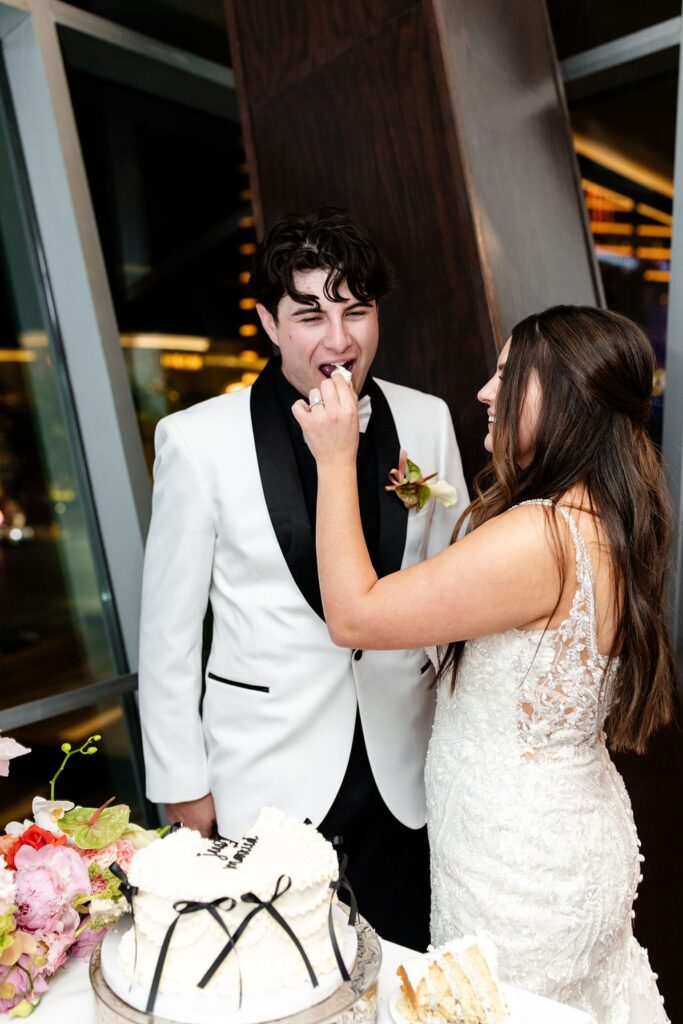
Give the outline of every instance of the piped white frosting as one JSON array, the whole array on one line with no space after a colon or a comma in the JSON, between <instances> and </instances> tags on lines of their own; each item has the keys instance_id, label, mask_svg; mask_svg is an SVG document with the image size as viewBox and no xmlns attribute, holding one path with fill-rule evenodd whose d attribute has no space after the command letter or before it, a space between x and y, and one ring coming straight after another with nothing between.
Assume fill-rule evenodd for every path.
<instances>
[{"instance_id":1,"label":"piped white frosting","mask_svg":"<svg viewBox=\"0 0 683 1024\"><path fill-rule=\"evenodd\" d=\"M164 938L171 923L178 918L177 903L187 901L208 903L223 897L225 902L216 909L232 935L255 906L241 898L251 892L261 901L273 898L279 883L282 890L291 878L291 885L273 904L292 928L305 949L316 974L325 975L336 968L328 930L330 882L338 876L337 856L332 846L310 825L306 825L273 808L265 808L240 840L217 842L203 839L198 832L183 828L136 853L129 869L129 880L139 891L134 898L135 926L122 939L117 964L138 983L150 984ZM253 916L238 942L237 948L227 957L205 990L209 994L236 995L240 968L243 994L273 992L306 984L309 976L302 958L293 941L265 909ZM225 945L228 936L204 908L179 917L167 955L159 992L203 995L196 985Z\"/></svg>"}]
</instances>

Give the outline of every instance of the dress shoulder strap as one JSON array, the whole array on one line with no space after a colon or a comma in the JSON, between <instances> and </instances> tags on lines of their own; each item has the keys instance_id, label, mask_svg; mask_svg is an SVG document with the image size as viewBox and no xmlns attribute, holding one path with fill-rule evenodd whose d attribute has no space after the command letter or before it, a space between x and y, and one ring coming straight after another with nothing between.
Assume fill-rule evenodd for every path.
<instances>
[{"instance_id":1,"label":"dress shoulder strap","mask_svg":"<svg viewBox=\"0 0 683 1024\"><path fill-rule=\"evenodd\" d=\"M570 615L573 619L580 615L588 615L588 638L594 655L600 657L598 646L595 592L591 560L586 543L573 516L568 509L548 499L530 499L519 503L511 508L534 504L555 507L569 527L575 548L577 588L572 604Z\"/></svg>"}]
</instances>

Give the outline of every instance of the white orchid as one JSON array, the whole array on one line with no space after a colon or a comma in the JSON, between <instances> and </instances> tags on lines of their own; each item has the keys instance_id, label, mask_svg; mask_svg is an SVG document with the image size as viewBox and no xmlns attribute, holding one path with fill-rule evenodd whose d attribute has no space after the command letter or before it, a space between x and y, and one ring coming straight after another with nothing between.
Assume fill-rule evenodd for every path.
<instances>
[{"instance_id":1,"label":"white orchid","mask_svg":"<svg viewBox=\"0 0 683 1024\"><path fill-rule=\"evenodd\" d=\"M57 835L63 834L58 823L63 816L65 812L74 808L74 803L67 800L48 800L40 796L35 796L31 807L36 825Z\"/></svg>"},{"instance_id":2,"label":"white orchid","mask_svg":"<svg viewBox=\"0 0 683 1024\"><path fill-rule=\"evenodd\" d=\"M23 823L16 821L12 821L6 824L4 832L8 835L19 836L23 834L34 822L29 819L25 819Z\"/></svg>"},{"instance_id":3,"label":"white orchid","mask_svg":"<svg viewBox=\"0 0 683 1024\"><path fill-rule=\"evenodd\" d=\"M35 823L39 827L58 836L63 834L58 823L66 811L73 809L75 805L72 801L60 800L49 800L37 795L33 800L32 809L34 820L25 819L23 823L16 821L9 822L4 828L7 835L19 836Z\"/></svg>"},{"instance_id":4,"label":"white orchid","mask_svg":"<svg viewBox=\"0 0 683 1024\"><path fill-rule=\"evenodd\" d=\"M9 762L12 758L26 754L30 752L30 748L26 748L10 737L0 736L0 776L7 777L9 773Z\"/></svg>"}]
</instances>

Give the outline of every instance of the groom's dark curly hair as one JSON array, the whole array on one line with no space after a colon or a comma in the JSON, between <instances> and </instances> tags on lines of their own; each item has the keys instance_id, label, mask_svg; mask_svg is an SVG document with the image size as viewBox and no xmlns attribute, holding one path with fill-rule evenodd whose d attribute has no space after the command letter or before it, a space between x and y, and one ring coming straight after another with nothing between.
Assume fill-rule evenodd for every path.
<instances>
[{"instance_id":1,"label":"groom's dark curly hair","mask_svg":"<svg viewBox=\"0 0 683 1024\"><path fill-rule=\"evenodd\" d=\"M343 302L339 289L343 281L357 301L381 300L394 286L394 272L392 266L377 248L365 227L346 211L330 206L307 214L286 216L275 224L257 247L250 284L253 295L277 320L277 305L286 294L301 304L314 305L314 295L298 292L294 284L295 273L322 269L328 271L323 293L330 301Z\"/></svg>"}]
</instances>

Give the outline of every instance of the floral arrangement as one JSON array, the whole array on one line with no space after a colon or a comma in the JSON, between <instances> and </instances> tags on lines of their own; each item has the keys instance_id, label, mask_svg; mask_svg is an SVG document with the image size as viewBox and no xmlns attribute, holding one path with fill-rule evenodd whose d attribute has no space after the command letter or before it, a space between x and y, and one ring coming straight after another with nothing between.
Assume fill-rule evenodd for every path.
<instances>
[{"instance_id":1,"label":"floral arrangement","mask_svg":"<svg viewBox=\"0 0 683 1024\"><path fill-rule=\"evenodd\" d=\"M394 492L407 509L415 508L419 512L428 500L433 498L441 502L447 508L453 507L457 501L457 489L445 480L434 480L437 472L424 476L420 468L408 458L407 452L401 448L399 458L399 467L391 470L388 475L391 484L385 486L385 490Z\"/></svg>"},{"instance_id":2,"label":"floral arrangement","mask_svg":"<svg viewBox=\"0 0 683 1024\"><path fill-rule=\"evenodd\" d=\"M71 800L55 800L55 783L73 755L95 755L100 736L95 734L74 750L68 742L60 746L64 757L49 785L49 798L35 796L32 805L33 820L8 823L0 840L0 1011L11 1017L29 1017L48 986L48 980L70 956L89 957L102 933L129 909L118 878L109 868L116 861L125 873L136 850L157 839L159 834L129 822L130 808L125 804L112 805L114 797L98 808L77 807ZM0 736L0 776L8 776L10 759L31 752L11 738Z\"/></svg>"}]
</instances>

